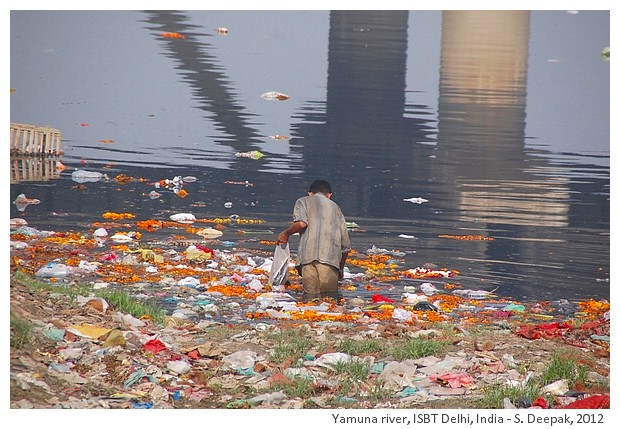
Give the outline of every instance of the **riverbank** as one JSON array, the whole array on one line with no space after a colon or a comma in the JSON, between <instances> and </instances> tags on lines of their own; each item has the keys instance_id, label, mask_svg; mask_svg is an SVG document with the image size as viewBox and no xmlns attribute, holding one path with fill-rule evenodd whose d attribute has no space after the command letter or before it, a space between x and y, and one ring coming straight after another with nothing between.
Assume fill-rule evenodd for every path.
<instances>
[{"instance_id":1,"label":"riverbank","mask_svg":"<svg viewBox=\"0 0 620 429\"><path fill-rule=\"evenodd\" d=\"M298 280L291 269L291 284L277 292L267 286L269 256L256 251L216 249L215 242L160 244L139 243L135 233L128 242L100 245L92 234L54 233L15 229L11 243L11 408L428 408L560 408L571 405L582 408L609 407L610 379L609 303L597 301L524 304L484 294L465 293L458 285L432 290L429 279L457 277L459 273L430 267L390 271L390 257L380 252L353 255L351 266L360 268L343 285L343 300L304 304L296 299ZM170 306L162 319L120 311L97 294L113 288L129 292L136 301L156 299ZM401 300L386 299L378 285L389 283L390 278L408 276L420 279L415 289L403 290ZM347 288L370 288L369 300L347 293ZM12 342L21 325L28 334L18 343Z\"/></svg>"}]
</instances>

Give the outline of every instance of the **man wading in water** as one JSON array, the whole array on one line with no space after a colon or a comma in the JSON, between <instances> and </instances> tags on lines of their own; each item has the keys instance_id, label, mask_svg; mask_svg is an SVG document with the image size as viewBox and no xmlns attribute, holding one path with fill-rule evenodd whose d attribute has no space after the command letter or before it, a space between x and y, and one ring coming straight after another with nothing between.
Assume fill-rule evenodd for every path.
<instances>
[{"instance_id":1,"label":"man wading in water","mask_svg":"<svg viewBox=\"0 0 620 429\"><path fill-rule=\"evenodd\" d=\"M325 296L337 298L338 294L338 281L343 279L345 261L351 249L349 237L345 218L339 206L331 200L332 192L331 186L326 180L316 180L310 185L307 196L301 197L296 201L293 212L293 222L288 228L280 232L277 237L277 244L287 243L290 236L296 233L300 233L300 240L297 253L297 266L302 279L302 284L304 295L304 300L317 300Z\"/></svg>"}]
</instances>

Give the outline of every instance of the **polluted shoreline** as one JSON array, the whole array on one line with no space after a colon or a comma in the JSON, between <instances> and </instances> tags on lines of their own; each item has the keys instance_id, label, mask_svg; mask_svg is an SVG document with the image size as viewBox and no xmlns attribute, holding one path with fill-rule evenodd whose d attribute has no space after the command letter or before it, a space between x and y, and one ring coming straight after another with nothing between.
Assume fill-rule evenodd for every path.
<instances>
[{"instance_id":1,"label":"polluted shoreline","mask_svg":"<svg viewBox=\"0 0 620 429\"><path fill-rule=\"evenodd\" d=\"M28 319L36 320L32 335L43 339L44 350L36 347L30 358L11 348L12 408L415 408L441 407L470 408L609 408L610 304L604 300L536 302L524 303L498 296L491 291L464 289L458 282L459 271L434 267L403 267L397 251L374 247L351 253L338 297L315 302L300 302L299 278L291 260L286 285L269 285L275 242L258 239L251 250L220 240L224 228L232 223L260 226L260 220L238 218L197 219L188 213L178 213L165 220L135 221L130 213L103 213L104 222L93 222L86 232L40 231L19 219L11 220L11 314L19 314L18 305L51 306L65 290L79 289L79 296L69 299L72 310ZM154 304L165 312L159 321L144 314L126 314L101 297L113 290L129 294L134 301ZM558 379L540 378L560 358L555 352L566 348L571 370ZM23 291L30 299L12 299L16 283L46 286L45 293ZM27 397L34 385L52 397L41 404ZM53 390L54 381L60 380L80 388L61 393ZM488 399L488 389L505 393L499 404ZM534 398L521 393L514 398L503 388L535 392ZM431 348L421 351L402 351L420 345ZM158 239L145 240L148 231L157 232ZM95 390L85 389L95 378L99 385ZM364 379L353 387L350 376ZM539 384L535 390L528 385L534 380Z\"/></svg>"}]
</instances>

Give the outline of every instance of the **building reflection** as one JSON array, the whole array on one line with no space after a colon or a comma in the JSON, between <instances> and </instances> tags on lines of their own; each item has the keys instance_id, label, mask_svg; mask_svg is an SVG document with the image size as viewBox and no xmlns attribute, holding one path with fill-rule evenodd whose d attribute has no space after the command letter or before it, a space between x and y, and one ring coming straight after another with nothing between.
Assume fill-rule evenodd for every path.
<instances>
[{"instance_id":1,"label":"building reflection","mask_svg":"<svg viewBox=\"0 0 620 429\"><path fill-rule=\"evenodd\" d=\"M408 106L405 99L406 85L409 11L330 11L328 59L327 96L324 106L308 106L301 116L302 121L294 127L295 133L304 137L303 141L292 141L290 145L302 154L307 173L313 177L329 177L338 191L338 196L346 212L362 217L392 217L397 203L408 191L399 179L413 176L426 177L429 168L426 160L433 149L416 145L415 142L428 140L435 128L428 106ZM415 115L406 115L414 111Z\"/></svg>"},{"instance_id":2,"label":"building reflection","mask_svg":"<svg viewBox=\"0 0 620 429\"><path fill-rule=\"evenodd\" d=\"M461 219L467 221L479 219L482 223L555 227L567 225L569 192L567 180L556 176L542 176L545 165L525 153L525 134L527 71L530 11L444 11L442 15L442 31L438 119L438 158L437 169L447 184L454 185L445 191L450 197L445 203L459 207Z\"/></svg>"}]
</instances>

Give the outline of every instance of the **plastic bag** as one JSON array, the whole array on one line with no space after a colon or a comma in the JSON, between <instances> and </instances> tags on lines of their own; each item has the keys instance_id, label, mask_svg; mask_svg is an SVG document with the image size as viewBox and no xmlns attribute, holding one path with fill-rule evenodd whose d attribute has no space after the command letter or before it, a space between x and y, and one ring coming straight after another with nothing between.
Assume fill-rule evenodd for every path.
<instances>
[{"instance_id":1,"label":"plastic bag","mask_svg":"<svg viewBox=\"0 0 620 429\"><path fill-rule=\"evenodd\" d=\"M277 287L284 285L288 281L289 273L290 248L288 242L284 245L276 245L273 260L269 277L269 285Z\"/></svg>"}]
</instances>

